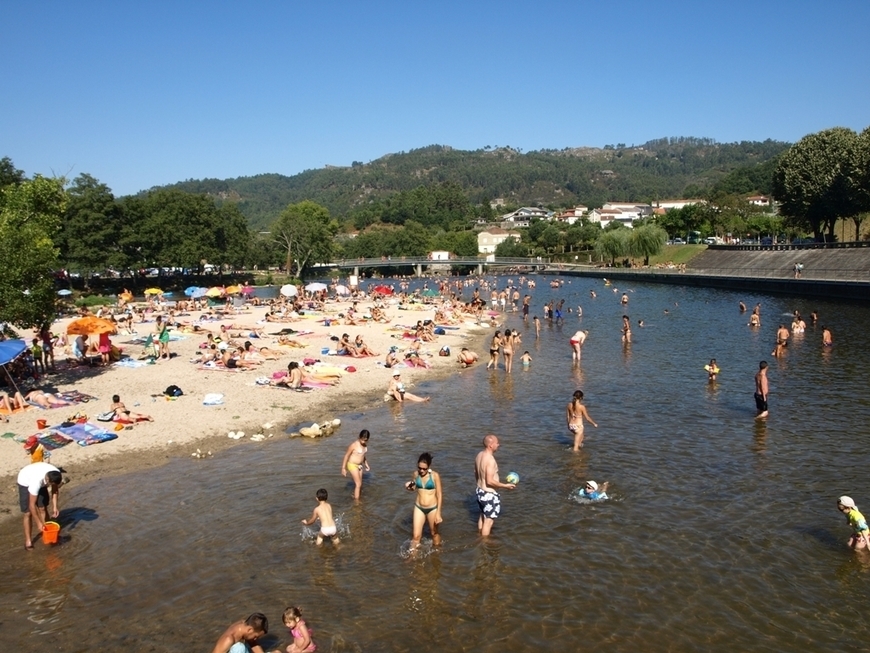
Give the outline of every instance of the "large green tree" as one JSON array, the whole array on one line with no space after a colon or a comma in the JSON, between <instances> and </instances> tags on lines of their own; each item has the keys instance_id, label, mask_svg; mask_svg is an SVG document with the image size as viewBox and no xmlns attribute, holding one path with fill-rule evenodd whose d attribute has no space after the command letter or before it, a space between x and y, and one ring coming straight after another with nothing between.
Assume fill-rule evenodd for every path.
<instances>
[{"instance_id":1,"label":"large green tree","mask_svg":"<svg viewBox=\"0 0 870 653\"><path fill-rule=\"evenodd\" d=\"M659 226L654 224L644 224L631 229L628 241L628 247L631 257L644 258L644 265L648 265L650 257L661 253L667 240L667 232Z\"/></svg>"},{"instance_id":2,"label":"large green tree","mask_svg":"<svg viewBox=\"0 0 870 653\"><path fill-rule=\"evenodd\" d=\"M595 244L595 251L604 259L609 259L611 264L615 264L615 260L630 255L629 242L629 229L620 225L619 227L607 230L603 230Z\"/></svg>"},{"instance_id":3,"label":"large green tree","mask_svg":"<svg viewBox=\"0 0 870 653\"><path fill-rule=\"evenodd\" d=\"M2 266L0 277L0 320L24 328L40 325L54 318L56 298L53 273L58 267L58 252L53 240L58 231L66 200L62 179L51 179L37 176L30 180L8 185L0 191L0 259Z\"/></svg>"},{"instance_id":4,"label":"large green tree","mask_svg":"<svg viewBox=\"0 0 870 653\"><path fill-rule=\"evenodd\" d=\"M330 217L329 211L321 205L306 200L289 206L282 212L271 228L272 237L281 245L285 252L288 272L302 278L307 267L316 263L329 262L333 251L333 239L339 227Z\"/></svg>"},{"instance_id":5,"label":"large green tree","mask_svg":"<svg viewBox=\"0 0 870 653\"><path fill-rule=\"evenodd\" d=\"M67 268L85 273L85 280L89 277L89 272L98 271L108 267L119 269L127 268L127 258L121 246L120 235L123 229L122 212L109 187L88 174L82 174L76 178L67 190L68 201L57 243L60 249L60 257Z\"/></svg>"},{"instance_id":6,"label":"large green tree","mask_svg":"<svg viewBox=\"0 0 870 653\"><path fill-rule=\"evenodd\" d=\"M833 228L838 218L850 218L861 213L861 205L855 177L859 148L859 137L852 129L837 127L806 136L784 153L780 158L774 174L773 187L787 225L800 230L810 230L818 240L825 231L833 238Z\"/></svg>"}]
</instances>

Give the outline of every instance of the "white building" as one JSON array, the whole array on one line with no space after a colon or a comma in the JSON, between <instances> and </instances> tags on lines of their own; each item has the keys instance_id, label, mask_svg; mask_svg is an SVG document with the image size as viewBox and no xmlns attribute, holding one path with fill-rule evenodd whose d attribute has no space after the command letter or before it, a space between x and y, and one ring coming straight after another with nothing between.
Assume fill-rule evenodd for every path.
<instances>
[{"instance_id":1,"label":"white building","mask_svg":"<svg viewBox=\"0 0 870 653\"><path fill-rule=\"evenodd\" d=\"M477 237L478 241L478 252L481 254L493 254L497 246L509 238L514 238L518 243L521 237L520 233L516 231L507 231L498 227L491 227L485 231L480 232Z\"/></svg>"},{"instance_id":2,"label":"white building","mask_svg":"<svg viewBox=\"0 0 870 653\"><path fill-rule=\"evenodd\" d=\"M545 209L534 207L522 207L514 211L504 215L500 218L502 222L523 222L527 223L534 218L545 220L552 214Z\"/></svg>"},{"instance_id":3,"label":"white building","mask_svg":"<svg viewBox=\"0 0 870 653\"><path fill-rule=\"evenodd\" d=\"M676 199L672 200L656 201L656 207L664 210L665 211L675 209L681 209L686 206L700 204L707 204L706 200L700 199Z\"/></svg>"}]
</instances>

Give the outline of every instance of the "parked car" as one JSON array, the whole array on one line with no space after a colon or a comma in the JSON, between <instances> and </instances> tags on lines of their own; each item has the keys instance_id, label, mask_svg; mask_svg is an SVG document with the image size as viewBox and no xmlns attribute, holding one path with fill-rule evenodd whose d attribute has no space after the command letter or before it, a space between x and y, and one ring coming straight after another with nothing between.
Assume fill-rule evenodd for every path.
<instances>
[{"instance_id":1,"label":"parked car","mask_svg":"<svg viewBox=\"0 0 870 653\"><path fill-rule=\"evenodd\" d=\"M772 237L762 237L760 243L763 246L770 246L774 243Z\"/></svg>"},{"instance_id":2,"label":"parked car","mask_svg":"<svg viewBox=\"0 0 870 653\"><path fill-rule=\"evenodd\" d=\"M673 239L672 244L676 245L680 245L685 244L685 242L682 238L676 237L678 238Z\"/></svg>"}]
</instances>

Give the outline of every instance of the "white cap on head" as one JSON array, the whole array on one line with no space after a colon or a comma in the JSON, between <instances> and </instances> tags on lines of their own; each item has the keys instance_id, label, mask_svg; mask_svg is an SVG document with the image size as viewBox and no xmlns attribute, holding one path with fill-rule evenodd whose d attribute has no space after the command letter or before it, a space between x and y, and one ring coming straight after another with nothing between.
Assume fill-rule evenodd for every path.
<instances>
[{"instance_id":1,"label":"white cap on head","mask_svg":"<svg viewBox=\"0 0 870 653\"><path fill-rule=\"evenodd\" d=\"M401 372L397 370L395 371L394 371L392 375L394 376L398 376L402 373Z\"/></svg>"},{"instance_id":2,"label":"white cap on head","mask_svg":"<svg viewBox=\"0 0 870 653\"><path fill-rule=\"evenodd\" d=\"M838 497L838 504L842 505L849 508L856 508L856 504L852 498L846 495Z\"/></svg>"},{"instance_id":3,"label":"white cap on head","mask_svg":"<svg viewBox=\"0 0 870 653\"><path fill-rule=\"evenodd\" d=\"M598 489L598 484L594 481L588 481L586 485L592 489L594 491Z\"/></svg>"}]
</instances>

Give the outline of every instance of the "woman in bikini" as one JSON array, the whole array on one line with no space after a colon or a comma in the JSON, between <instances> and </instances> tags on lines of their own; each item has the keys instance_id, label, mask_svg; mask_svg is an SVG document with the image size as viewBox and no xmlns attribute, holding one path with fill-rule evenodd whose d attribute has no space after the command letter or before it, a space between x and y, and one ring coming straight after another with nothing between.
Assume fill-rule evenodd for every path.
<instances>
[{"instance_id":1,"label":"woman in bikini","mask_svg":"<svg viewBox=\"0 0 870 653\"><path fill-rule=\"evenodd\" d=\"M359 500L361 491L363 470L370 471L366 456L367 452L367 443L370 437L370 432L366 429L362 429L357 440L348 446L342 464L341 470L342 476L346 477L349 471L355 484L354 495L354 500Z\"/></svg>"},{"instance_id":2,"label":"woman in bikini","mask_svg":"<svg viewBox=\"0 0 870 653\"><path fill-rule=\"evenodd\" d=\"M580 389L574 392L571 402L567 405L566 416L568 428L574 435L574 445L573 450L578 451L582 446L584 435L584 418L597 428L597 423L592 420L582 402L584 395Z\"/></svg>"},{"instance_id":3,"label":"woman in bikini","mask_svg":"<svg viewBox=\"0 0 870 653\"><path fill-rule=\"evenodd\" d=\"M433 545L438 546L441 542L441 538L438 532L438 526L442 521L441 513L442 499L442 488L439 474L431 469L432 456L427 451L419 456L416 471L413 479L404 485L408 491L416 492L416 499L413 514L413 524L412 549L416 549L419 545L422 537L424 525L427 521L432 535Z\"/></svg>"},{"instance_id":4,"label":"woman in bikini","mask_svg":"<svg viewBox=\"0 0 870 653\"><path fill-rule=\"evenodd\" d=\"M504 336L502 343L502 352L504 359L506 372L510 374L512 367L514 337L510 329L505 329Z\"/></svg>"},{"instance_id":5,"label":"woman in bikini","mask_svg":"<svg viewBox=\"0 0 870 653\"><path fill-rule=\"evenodd\" d=\"M489 350L490 355L490 359L485 369L493 368L497 370L498 366L499 348L501 347L502 343L501 331L497 330L492 339Z\"/></svg>"}]
</instances>

